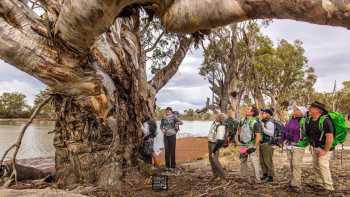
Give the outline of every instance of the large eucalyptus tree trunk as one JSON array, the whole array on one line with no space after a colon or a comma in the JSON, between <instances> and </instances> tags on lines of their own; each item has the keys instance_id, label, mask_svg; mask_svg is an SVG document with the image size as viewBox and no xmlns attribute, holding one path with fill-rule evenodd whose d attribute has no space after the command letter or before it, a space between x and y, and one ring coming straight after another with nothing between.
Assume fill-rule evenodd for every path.
<instances>
[{"instance_id":1,"label":"large eucalyptus tree trunk","mask_svg":"<svg viewBox=\"0 0 350 197\"><path fill-rule=\"evenodd\" d=\"M94 96L73 96L55 95L54 104L58 118L55 129L54 145L56 149L55 159L58 183L63 186L79 183L94 183L108 189L119 189L123 181L134 181L139 179L139 170L140 162L138 158L140 148L142 144L142 132L140 128L143 116L152 113L154 95L152 95L147 87L145 72L138 59L140 52L140 47L138 33L138 16L128 18L118 19L111 29L110 33L103 35L94 47L92 56L87 63L96 70L103 83L101 91L107 93ZM109 47L108 54L104 54L108 43L113 45Z\"/></svg>"}]
</instances>

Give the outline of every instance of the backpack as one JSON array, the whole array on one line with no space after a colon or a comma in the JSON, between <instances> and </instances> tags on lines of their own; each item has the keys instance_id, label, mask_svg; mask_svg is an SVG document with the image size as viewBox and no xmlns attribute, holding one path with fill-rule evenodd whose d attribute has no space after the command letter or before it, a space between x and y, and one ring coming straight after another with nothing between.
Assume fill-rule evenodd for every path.
<instances>
[{"instance_id":1,"label":"backpack","mask_svg":"<svg viewBox=\"0 0 350 197\"><path fill-rule=\"evenodd\" d=\"M225 148L229 146L229 145L232 141L228 134L227 127L226 128L226 129L224 141L223 147Z\"/></svg>"},{"instance_id":2,"label":"backpack","mask_svg":"<svg viewBox=\"0 0 350 197\"><path fill-rule=\"evenodd\" d=\"M310 143L305 131L305 128L306 118L304 117L299 120L300 132L300 138L299 143L298 141L296 145L299 147L304 148L310 144L308 143Z\"/></svg>"},{"instance_id":3,"label":"backpack","mask_svg":"<svg viewBox=\"0 0 350 197\"><path fill-rule=\"evenodd\" d=\"M274 145L279 145L283 136L284 128L285 128L283 124L280 121L274 120L273 121L275 129L274 130L274 134L271 140L271 144Z\"/></svg>"},{"instance_id":4,"label":"backpack","mask_svg":"<svg viewBox=\"0 0 350 197\"><path fill-rule=\"evenodd\" d=\"M225 130L224 141L223 147L225 148L229 146L230 142L231 142L229 137L228 136L228 129L227 124L218 124L217 126L216 124L215 131L215 136L217 132L217 128L220 126L225 126Z\"/></svg>"},{"instance_id":5,"label":"backpack","mask_svg":"<svg viewBox=\"0 0 350 197\"><path fill-rule=\"evenodd\" d=\"M155 121L154 120L150 120L148 121L149 129L149 135L151 138L155 138L157 135L157 125Z\"/></svg>"},{"instance_id":6,"label":"backpack","mask_svg":"<svg viewBox=\"0 0 350 197\"><path fill-rule=\"evenodd\" d=\"M328 114L321 116L319 122L319 128L321 131L321 135L319 140L321 141L324 135L323 124L327 116L328 117L329 117L333 125L334 129L334 135L332 147L333 149L336 145L341 144L342 144L346 141L348 132L349 132L349 127L346 122L344 117L341 113L337 112L328 112Z\"/></svg>"},{"instance_id":7,"label":"backpack","mask_svg":"<svg viewBox=\"0 0 350 197\"><path fill-rule=\"evenodd\" d=\"M255 122L256 124L259 120L257 118L253 118L249 120L244 120L243 125L245 125L245 122L248 121L247 124L248 122L248 131L246 127L245 132L242 132L242 129L239 137L239 141L244 144L247 144L253 142L255 138L254 127L253 129ZM242 128L244 128L243 126Z\"/></svg>"}]
</instances>

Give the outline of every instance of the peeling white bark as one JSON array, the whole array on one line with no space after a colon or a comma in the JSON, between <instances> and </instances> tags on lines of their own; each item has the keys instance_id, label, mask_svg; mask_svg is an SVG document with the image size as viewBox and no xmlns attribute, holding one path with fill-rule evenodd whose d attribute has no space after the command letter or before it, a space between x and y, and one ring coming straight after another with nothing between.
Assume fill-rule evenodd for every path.
<instances>
[{"instance_id":1,"label":"peeling white bark","mask_svg":"<svg viewBox=\"0 0 350 197\"><path fill-rule=\"evenodd\" d=\"M290 19L324 25L339 26L350 28L350 1L346 0L338 1L340 0L190 0L176 0L169 4L167 8L163 13L161 19L167 30L173 32L194 32L203 29L209 29L220 26L251 19L264 19L268 18L279 19Z\"/></svg>"},{"instance_id":2,"label":"peeling white bark","mask_svg":"<svg viewBox=\"0 0 350 197\"><path fill-rule=\"evenodd\" d=\"M54 32L56 36L60 38L67 45L80 52L86 53L96 40L97 37L106 31L113 23L116 18L125 7L135 2L135 0L105 0L101 1L91 0L65 0L62 6L61 11L56 23Z\"/></svg>"}]
</instances>

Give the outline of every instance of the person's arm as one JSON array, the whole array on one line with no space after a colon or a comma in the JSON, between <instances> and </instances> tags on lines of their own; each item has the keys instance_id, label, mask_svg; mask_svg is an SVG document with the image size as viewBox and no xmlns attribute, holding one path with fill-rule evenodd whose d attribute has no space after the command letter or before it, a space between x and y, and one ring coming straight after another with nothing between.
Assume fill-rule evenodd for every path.
<instances>
[{"instance_id":1,"label":"person's arm","mask_svg":"<svg viewBox=\"0 0 350 197\"><path fill-rule=\"evenodd\" d=\"M163 133L165 133L164 122L165 121L163 117L161 120L160 129Z\"/></svg>"},{"instance_id":2,"label":"person's arm","mask_svg":"<svg viewBox=\"0 0 350 197\"><path fill-rule=\"evenodd\" d=\"M326 139L325 146L324 150L327 152L331 149L333 142L333 133L326 133Z\"/></svg>"},{"instance_id":3,"label":"person's arm","mask_svg":"<svg viewBox=\"0 0 350 197\"><path fill-rule=\"evenodd\" d=\"M273 122L271 121L270 121L266 123L265 127L263 127L263 132L267 135L271 137L272 137L274 136L275 126Z\"/></svg>"},{"instance_id":4,"label":"person's arm","mask_svg":"<svg viewBox=\"0 0 350 197\"><path fill-rule=\"evenodd\" d=\"M255 123L253 127L255 134L255 144L257 150L260 144L262 130L262 126L260 122L256 122L258 123Z\"/></svg>"},{"instance_id":5,"label":"person's arm","mask_svg":"<svg viewBox=\"0 0 350 197\"><path fill-rule=\"evenodd\" d=\"M160 129L162 130L164 127L164 119L162 118L160 122Z\"/></svg>"},{"instance_id":6,"label":"person's arm","mask_svg":"<svg viewBox=\"0 0 350 197\"><path fill-rule=\"evenodd\" d=\"M255 145L257 149L258 149L258 148L260 144L261 137L261 133L256 133L255 141Z\"/></svg>"},{"instance_id":7,"label":"person's arm","mask_svg":"<svg viewBox=\"0 0 350 197\"><path fill-rule=\"evenodd\" d=\"M323 156L332 148L333 140L334 136L333 135L334 128L332 123L331 120L327 119L326 119L324 123L323 128L325 132L326 140L325 139L325 144L324 148L320 150L319 156Z\"/></svg>"}]
</instances>

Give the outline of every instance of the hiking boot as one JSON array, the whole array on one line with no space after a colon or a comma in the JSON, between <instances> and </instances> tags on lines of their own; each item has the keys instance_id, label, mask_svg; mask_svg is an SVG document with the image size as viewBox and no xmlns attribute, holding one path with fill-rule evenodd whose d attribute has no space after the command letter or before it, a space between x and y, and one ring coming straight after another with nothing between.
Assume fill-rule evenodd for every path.
<instances>
[{"instance_id":1,"label":"hiking boot","mask_svg":"<svg viewBox=\"0 0 350 197\"><path fill-rule=\"evenodd\" d=\"M299 187L289 185L287 190L288 192L299 193L301 192L301 188Z\"/></svg>"},{"instance_id":2,"label":"hiking boot","mask_svg":"<svg viewBox=\"0 0 350 197\"><path fill-rule=\"evenodd\" d=\"M265 174L261 177L261 180L265 180L268 176L269 175Z\"/></svg>"},{"instance_id":3,"label":"hiking boot","mask_svg":"<svg viewBox=\"0 0 350 197\"><path fill-rule=\"evenodd\" d=\"M220 181L220 177L219 176L215 176L211 178L209 182L213 183L218 181L219 179Z\"/></svg>"},{"instance_id":4,"label":"hiking boot","mask_svg":"<svg viewBox=\"0 0 350 197\"><path fill-rule=\"evenodd\" d=\"M273 177L272 176L268 176L263 180L266 182L273 182Z\"/></svg>"}]
</instances>

